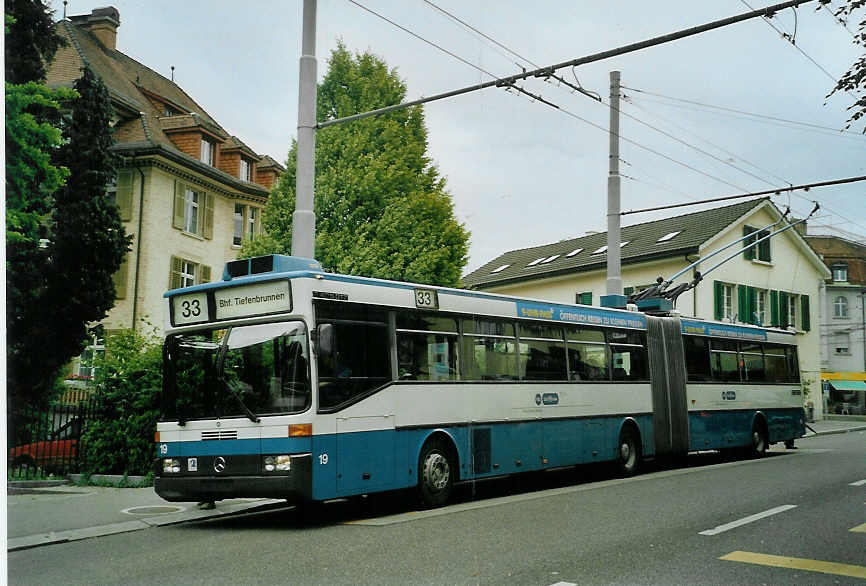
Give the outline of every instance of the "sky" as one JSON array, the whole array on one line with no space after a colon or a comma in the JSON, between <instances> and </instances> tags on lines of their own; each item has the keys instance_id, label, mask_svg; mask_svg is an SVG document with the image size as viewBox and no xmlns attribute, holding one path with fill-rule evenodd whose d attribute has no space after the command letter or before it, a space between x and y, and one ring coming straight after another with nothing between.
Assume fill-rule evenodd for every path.
<instances>
[{"instance_id":1,"label":"sky","mask_svg":"<svg viewBox=\"0 0 866 586\"><path fill-rule=\"evenodd\" d=\"M825 99L837 79L862 53L847 30L815 2L779 14L769 22L758 18L644 50L558 72L563 79L604 97L602 104L561 84L533 78L520 84L558 108L495 87L425 105L429 142L428 154L447 181L457 217L471 233L468 273L509 250L537 246L606 229L610 71L620 70L623 87L620 157L623 211L803 184L866 175L866 140L862 124L842 133L854 98L844 93ZM444 92L535 68L559 63L749 11L743 0L643 2L468 0L318 0L317 51L319 81L326 74L328 57L340 39L351 52L372 52L384 60L406 82L408 101ZM257 151L283 162L296 132L302 8L301 0L210 1L114 0L121 19L116 48L169 78L174 65L174 80L223 127ZM776 205L803 218L817 200L823 208L810 220L810 232L844 231L857 240L866 240L866 182L773 195ZM670 211L624 215L623 226L707 208L707 204ZM86 14L107 1L68 0L68 15ZM50 0L57 19L63 15L63 2ZM779 34L793 35L796 47ZM483 37L445 12L494 40ZM770 5L747 0L755 8Z\"/></svg>"}]
</instances>

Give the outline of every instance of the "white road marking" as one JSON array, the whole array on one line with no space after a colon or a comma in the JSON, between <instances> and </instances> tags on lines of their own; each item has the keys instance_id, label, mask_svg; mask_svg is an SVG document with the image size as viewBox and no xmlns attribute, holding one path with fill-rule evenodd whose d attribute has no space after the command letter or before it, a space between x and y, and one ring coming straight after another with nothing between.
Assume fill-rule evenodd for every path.
<instances>
[{"instance_id":1,"label":"white road marking","mask_svg":"<svg viewBox=\"0 0 866 586\"><path fill-rule=\"evenodd\" d=\"M550 585L553 586L578 586L574 583L566 582L561 582L563 581Z\"/></svg>"},{"instance_id":2,"label":"white road marking","mask_svg":"<svg viewBox=\"0 0 866 586\"><path fill-rule=\"evenodd\" d=\"M850 483L850 486L861 486L866 485L866 479L864 479L862 480Z\"/></svg>"},{"instance_id":3,"label":"white road marking","mask_svg":"<svg viewBox=\"0 0 866 586\"><path fill-rule=\"evenodd\" d=\"M755 521L783 512L797 507L797 505L783 505L769 510L746 517L742 519L718 526L713 529L700 532L699 535L713 536Z\"/></svg>"}]
</instances>

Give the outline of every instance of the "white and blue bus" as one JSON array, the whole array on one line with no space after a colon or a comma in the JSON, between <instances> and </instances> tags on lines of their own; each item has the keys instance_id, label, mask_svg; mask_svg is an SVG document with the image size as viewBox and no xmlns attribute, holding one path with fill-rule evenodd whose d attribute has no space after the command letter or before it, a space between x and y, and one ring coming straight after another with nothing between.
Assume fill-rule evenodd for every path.
<instances>
[{"instance_id":1,"label":"white and blue bus","mask_svg":"<svg viewBox=\"0 0 866 586\"><path fill-rule=\"evenodd\" d=\"M577 305L562 304L470 291L326 273L316 261L276 255L229 262L222 281L166 292L163 413L157 429L156 492L169 501L205 501L239 497L273 497L302 503L414 487L427 507L445 503L455 483L593 462L615 462L622 474L634 474L642 458L679 455L694 451L735 449L760 455L774 442L791 443L806 433L795 336L780 330Z\"/></svg>"}]
</instances>

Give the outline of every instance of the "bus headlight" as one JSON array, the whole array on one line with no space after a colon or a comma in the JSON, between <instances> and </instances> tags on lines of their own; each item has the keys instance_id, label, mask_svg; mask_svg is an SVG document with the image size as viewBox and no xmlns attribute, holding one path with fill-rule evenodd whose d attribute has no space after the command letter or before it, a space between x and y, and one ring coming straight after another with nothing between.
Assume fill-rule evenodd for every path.
<instances>
[{"instance_id":1,"label":"bus headlight","mask_svg":"<svg viewBox=\"0 0 866 586\"><path fill-rule=\"evenodd\" d=\"M264 470L267 472L273 472L277 471L281 472L290 471L291 467L291 459L289 455L278 455L274 456L266 456L264 459Z\"/></svg>"},{"instance_id":2,"label":"bus headlight","mask_svg":"<svg viewBox=\"0 0 866 586\"><path fill-rule=\"evenodd\" d=\"M163 459L163 473L180 473L180 463L178 459Z\"/></svg>"}]
</instances>

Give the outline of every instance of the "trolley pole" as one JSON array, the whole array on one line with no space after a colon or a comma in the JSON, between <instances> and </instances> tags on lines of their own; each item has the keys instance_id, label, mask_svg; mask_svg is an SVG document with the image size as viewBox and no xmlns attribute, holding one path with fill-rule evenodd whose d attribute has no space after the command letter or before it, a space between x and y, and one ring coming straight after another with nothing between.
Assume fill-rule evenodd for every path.
<instances>
[{"instance_id":1,"label":"trolley pole","mask_svg":"<svg viewBox=\"0 0 866 586\"><path fill-rule=\"evenodd\" d=\"M292 256L313 259L315 252L315 223L314 200L317 84L316 35L316 20L317 0L304 0L303 11L302 48L299 67L299 87L297 139L296 192L296 206L293 216L292 241Z\"/></svg>"},{"instance_id":2,"label":"trolley pole","mask_svg":"<svg viewBox=\"0 0 866 586\"><path fill-rule=\"evenodd\" d=\"M610 127L609 136L609 170L607 200L607 268L606 291L607 296L623 296L623 285L621 275L621 203L620 192L621 178L619 172L619 157L620 71L610 71Z\"/></svg>"}]
</instances>

